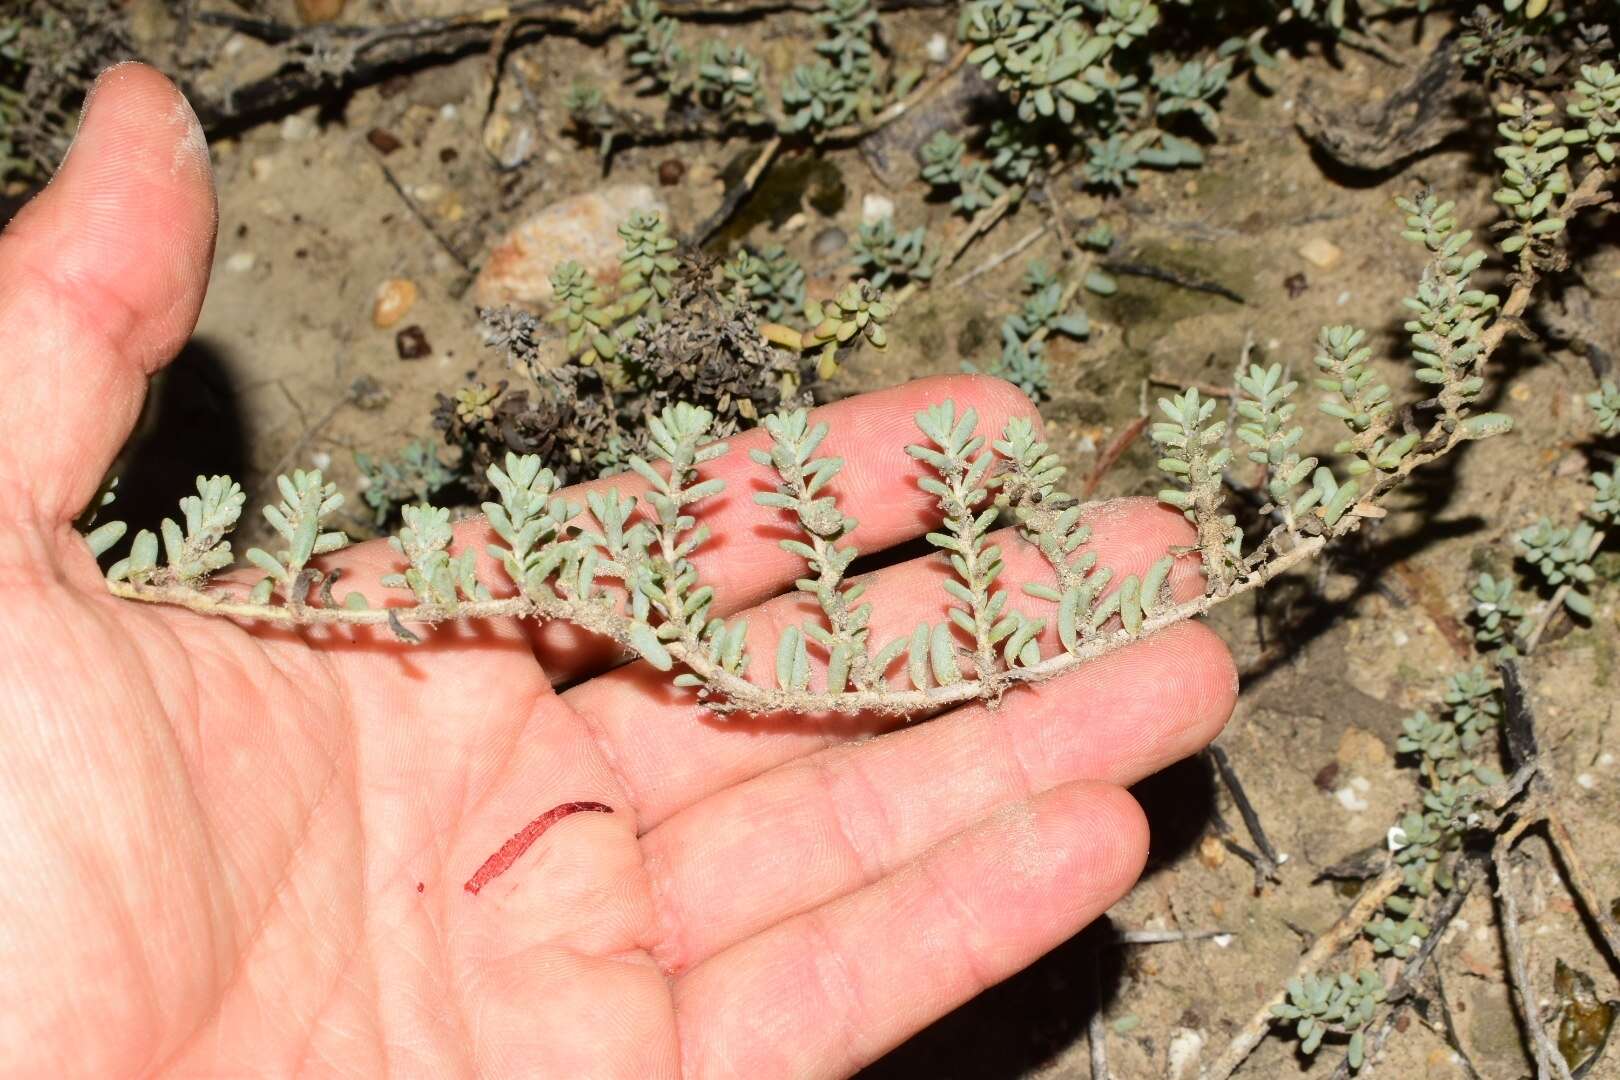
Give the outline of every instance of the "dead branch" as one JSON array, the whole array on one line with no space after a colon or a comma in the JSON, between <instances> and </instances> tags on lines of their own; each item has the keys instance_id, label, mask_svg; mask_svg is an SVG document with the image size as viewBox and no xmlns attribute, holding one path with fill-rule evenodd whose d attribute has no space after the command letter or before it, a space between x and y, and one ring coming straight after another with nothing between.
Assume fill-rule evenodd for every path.
<instances>
[{"instance_id":1,"label":"dead branch","mask_svg":"<svg viewBox=\"0 0 1620 1080\"><path fill-rule=\"evenodd\" d=\"M1537 1065L1537 1080L1572 1080L1567 1066L1548 1032L1540 1014L1538 998L1530 972L1526 950L1520 934L1516 893L1506 862L1509 856L1512 841L1510 832L1499 838L1492 851L1492 864L1495 872L1499 919L1512 993L1522 1020L1531 1038L1532 1049Z\"/></svg>"},{"instance_id":2,"label":"dead branch","mask_svg":"<svg viewBox=\"0 0 1620 1080\"><path fill-rule=\"evenodd\" d=\"M1292 979L1318 970L1358 935L1369 920L1403 884L1404 877L1400 867L1392 867L1365 888L1354 904L1326 931L1320 935L1295 966ZM1227 1080L1266 1036L1274 1023L1273 1006L1283 1003L1287 994L1285 978L1277 989L1253 1014L1205 1076L1204 1080Z\"/></svg>"}]
</instances>

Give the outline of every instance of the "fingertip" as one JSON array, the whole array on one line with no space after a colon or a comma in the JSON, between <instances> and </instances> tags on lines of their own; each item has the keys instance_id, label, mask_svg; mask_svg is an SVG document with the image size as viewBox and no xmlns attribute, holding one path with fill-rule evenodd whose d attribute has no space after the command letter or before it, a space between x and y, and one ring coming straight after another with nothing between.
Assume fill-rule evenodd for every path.
<instances>
[{"instance_id":1,"label":"fingertip","mask_svg":"<svg viewBox=\"0 0 1620 1080\"><path fill-rule=\"evenodd\" d=\"M1083 869L1084 895L1077 898L1087 921L1125 895L1132 888L1145 868L1150 844L1150 827L1144 811L1130 792L1112 783L1086 780L1067 783L1036 801L1035 805L1051 814L1066 835L1074 868Z\"/></svg>"},{"instance_id":2,"label":"fingertip","mask_svg":"<svg viewBox=\"0 0 1620 1080\"><path fill-rule=\"evenodd\" d=\"M1232 654L1217 633L1201 623L1187 621L1168 628L1149 641L1125 651L1121 658L1121 676L1137 696L1146 696L1152 720L1143 724L1135 753L1120 759L1121 771L1109 778L1121 783L1131 783L1200 751L1220 735L1231 716L1237 700L1238 678ZM1139 665L1135 673L1124 674Z\"/></svg>"},{"instance_id":3,"label":"fingertip","mask_svg":"<svg viewBox=\"0 0 1620 1080\"><path fill-rule=\"evenodd\" d=\"M105 70L87 93L79 130L50 184L6 229L7 276L32 275L77 298L82 326L146 376L174 355L194 328L211 264L218 216L206 136L189 104L171 80L149 66L131 60Z\"/></svg>"},{"instance_id":4,"label":"fingertip","mask_svg":"<svg viewBox=\"0 0 1620 1080\"><path fill-rule=\"evenodd\" d=\"M188 103L169 80L144 64L126 63L105 71L90 91L76 138L51 183L0 233L0 352L8 364L8 393L0 403L0 427L30 430L37 437L14 443L0 458L0 490L13 514L61 523L75 518L90 501L140 412L149 376L177 353L196 324L208 278L217 226L217 210L205 136Z\"/></svg>"}]
</instances>

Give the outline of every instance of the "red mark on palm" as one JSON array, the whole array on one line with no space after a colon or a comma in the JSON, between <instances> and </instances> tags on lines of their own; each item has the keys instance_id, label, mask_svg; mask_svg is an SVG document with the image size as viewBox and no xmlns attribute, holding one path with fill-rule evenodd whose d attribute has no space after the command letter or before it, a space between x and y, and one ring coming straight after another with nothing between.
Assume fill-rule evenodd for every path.
<instances>
[{"instance_id":1,"label":"red mark on palm","mask_svg":"<svg viewBox=\"0 0 1620 1080\"><path fill-rule=\"evenodd\" d=\"M485 861L464 885L466 891L475 895L492 879L507 871L547 829L563 818L575 813L583 811L613 813L612 808L602 803L585 801L560 804L536 818L506 841L498 850Z\"/></svg>"}]
</instances>

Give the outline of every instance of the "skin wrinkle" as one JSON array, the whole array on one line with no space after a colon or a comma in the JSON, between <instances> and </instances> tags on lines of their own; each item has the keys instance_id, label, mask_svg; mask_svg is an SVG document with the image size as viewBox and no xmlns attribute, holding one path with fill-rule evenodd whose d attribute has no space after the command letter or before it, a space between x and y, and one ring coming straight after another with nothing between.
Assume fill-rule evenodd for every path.
<instances>
[{"instance_id":1,"label":"skin wrinkle","mask_svg":"<svg viewBox=\"0 0 1620 1080\"><path fill-rule=\"evenodd\" d=\"M155 977L148 952L140 947L144 937L135 929L136 916L129 906L124 895L116 886L117 877L98 865L79 860L86 868L83 878L93 883L103 897L105 909L115 913L117 924L113 929L116 937L127 944L131 952L139 958L138 968L140 980L153 1013L157 1012L160 1006ZM62 791L63 801L72 804L81 802L70 793ZM116 832L118 822L105 822L102 831ZM73 734L82 729L72 725L63 728L64 734ZM71 841L56 845L62 850L74 850ZM86 814L98 810L95 805L84 806ZM148 686L146 690L155 693L154 689ZM97 625L95 620L86 625Z\"/></svg>"},{"instance_id":2,"label":"skin wrinkle","mask_svg":"<svg viewBox=\"0 0 1620 1080\"><path fill-rule=\"evenodd\" d=\"M809 765L819 790L829 809L828 818L833 822L836 833L853 860L863 886L879 880L891 870L881 853L882 844L879 840L877 851L868 850L856 838L860 830L853 827L850 813L846 808L849 801L841 796L839 777L832 772L829 762L812 759ZM853 781L866 816L876 820L875 834L894 837L893 824L883 807L884 799L861 769L857 761L852 758L841 772Z\"/></svg>"},{"instance_id":3,"label":"skin wrinkle","mask_svg":"<svg viewBox=\"0 0 1620 1080\"><path fill-rule=\"evenodd\" d=\"M461 770L463 797L461 801L461 811L452 828L459 834L463 825L476 816L500 786L500 776L493 769L481 792L472 795L467 768ZM506 746L507 754L501 756L509 760L511 751L519 743L538 713L542 711L541 704L547 697L556 698L554 693L547 685L536 688L527 708L522 710L524 719Z\"/></svg>"},{"instance_id":4,"label":"skin wrinkle","mask_svg":"<svg viewBox=\"0 0 1620 1080\"><path fill-rule=\"evenodd\" d=\"M353 717L356 713L348 682L333 666L334 657L324 650L317 650L339 696L343 715ZM452 846L451 835L458 832L469 811L465 799L466 785L463 771L462 817L445 830L429 829L430 835L437 838L444 847L439 853L440 876L442 880L448 864L448 849ZM441 937L435 949L438 963L433 966L439 971L446 996L456 999L453 988L456 984L447 938ZM356 939L372 943L370 908L362 888L361 903L361 921ZM466 1024L464 1013L458 1001L451 1000L451 1012L456 1030L467 1040L471 1034ZM390 1025L383 1015L384 1003L380 994L375 997L376 1024L379 1032L387 1031ZM364 866L366 823L357 799L356 819L360 824L359 832L362 857L359 864ZM391 1038L379 1039L385 1075L389 1074ZM355 749L356 793L362 780L360 752ZM380 985L380 973L373 967L373 979Z\"/></svg>"},{"instance_id":5,"label":"skin wrinkle","mask_svg":"<svg viewBox=\"0 0 1620 1080\"><path fill-rule=\"evenodd\" d=\"M816 985L820 987L824 998L830 1001L834 1000L833 989L846 1007L833 1010L843 1036L838 1040L848 1072L854 1072L870 1062L851 1049L860 1042L860 1026L857 1018L868 1015L859 988L859 981L850 969L843 951L837 947L837 940L826 920L824 908L818 908L799 917L810 930L813 942L820 947L814 950L811 968L816 974ZM829 975L836 976L836 987L827 980Z\"/></svg>"},{"instance_id":6,"label":"skin wrinkle","mask_svg":"<svg viewBox=\"0 0 1620 1080\"><path fill-rule=\"evenodd\" d=\"M917 873L933 887L933 892L953 914L954 918L944 922L955 927L948 953L960 961L970 982L969 996L976 996L1000 981L983 967L983 958L973 944L974 936L985 936L982 921L969 903L961 898L956 888L939 870L944 861L925 857L916 864ZM1009 821L1021 811L1033 828L1034 809L1016 804L992 815L989 820L1005 816ZM973 927L974 934L967 933L967 926ZM955 846L949 840L945 846Z\"/></svg>"},{"instance_id":7,"label":"skin wrinkle","mask_svg":"<svg viewBox=\"0 0 1620 1080\"><path fill-rule=\"evenodd\" d=\"M117 922L113 932L142 961L136 965L141 994L147 1003L146 1013L150 1018L159 1015L162 1008L151 963L140 944L142 940L134 914L122 900L104 868L89 864L83 858L76 860L87 867L83 880L99 884L104 899L104 910L113 912ZM150 1066L152 1055L160 1052L161 1047L150 1047L144 1066Z\"/></svg>"},{"instance_id":8,"label":"skin wrinkle","mask_svg":"<svg viewBox=\"0 0 1620 1080\"><path fill-rule=\"evenodd\" d=\"M337 777L335 763L328 759L332 767L327 772L327 778L306 811L301 816L296 835L268 897L255 917L251 931L236 949L238 961L233 967L227 980L215 995L212 1007L188 1037L181 1042L179 1049L165 1060L164 1065L172 1063L194 1044L195 1038L214 1029L225 1007L246 971L252 966L251 955L270 923L270 915L278 907L283 893L291 883L309 845L310 827L316 813L323 805Z\"/></svg>"},{"instance_id":9,"label":"skin wrinkle","mask_svg":"<svg viewBox=\"0 0 1620 1080\"><path fill-rule=\"evenodd\" d=\"M345 976L350 966L361 953L362 943L368 940L365 898L361 889L362 895L360 899L361 912L358 930L354 935L340 962L336 967L319 1004L309 1017L304 1035L292 1058L288 1075L300 1075L303 1071L301 1067L308 1059L317 1035L321 1030L322 1018L330 1008L340 988L346 985ZM384 1041L384 1053L386 1061L386 1041ZM382 1074L389 1075L385 1067Z\"/></svg>"},{"instance_id":10,"label":"skin wrinkle","mask_svg":"<svg viewBox=\"0 0 1620 1080\"><path fill-rule=\"evenodd\" d=\"M624 812L636 815L638 799L629 782L615 753L597 721L590 714L576 710L562 701L561 697L552 693L558 702L583 726L592 747L602 760L615 787L626 796L627 805ZM638 840L643 834L638 821L635 833Z\"/></svg>"},{"instance_id":11,"label":"skin wrinkle","mask_svg":"<svg viewBox=\"0 0 1620 1080\"><path fill-rule=\"evenodd\" d=\"M679 916L671 899L674 889L667 876L667 861L658 854L650 853L643 847L643 865L650 889L656 939L651 945L649 952L654 962L668 983L686 972L686 958L691 951L683 929L686 921Z\"/></svg>"},{"instance_id":12,"label":"skin wrinkle","mask_svg":"<svg viewBox=\"0 0 1620 1080\"><path fill-rule=\"evenodd\" d=\"M200 824L200 837L208 863L217 873L203 875L207 890L207 907L216 916L207 926L208 940L214 956L222 958L231 956L230 943L220 938L221 931L228 932L241 914L229 890L217 890L214 883L225 879L225 860L222 839L217 833L214 821L205 813L197 796L195 778L188 775L187 791L195 818ZM184 684L189 692L182 694L193 707L191 712L198 719L193 729L196 749L202 746L201 710L197 707L201 700L201 687L192 664L185 663L174 666L193 676ZM223 974L227 985L232 971L230 964L216 962L216 978ZM180 652L178 635L167 627L159 627L167 634L174 651ZM225 988L223 983L218 993L222 996ZM172 717L175 713L170 709L166 714Z\"/></svg>"},{"instance_id":13,"label":"skin wrinkle","mask_svg":"<svg viewBox=\"0 0 1620 1080\"><path fill-rule=\"evenodd\" d=\"M75 287L72 283L33 271L34 285L44 289L58 303L68 303L70 311L88 293L95 299L106 301L111 296L110 306L122 309L126 334L134 323L135 313L126 302L101 286ZM67 490L52 491L49 501L54 504L48 509L38 504L39 494L30 483L22 485L27 500L37 516L60 522L75 519L94 492L71 492L74 483L56 485ZM66 367L68 359L64 350L49 350L49 361L55 365L49 383L59 397L64 388L72 385L77 374ZM108 354L128 360L111 330L98 326L79 325L78 330L96 340ZM112 409L119 429L127 434L127 426L134 419L129 408ZM114 405L121 406L127 404L115 398ZM57 408L53 413L67 413L64 409Z\"/></svg>"}]
</instances>

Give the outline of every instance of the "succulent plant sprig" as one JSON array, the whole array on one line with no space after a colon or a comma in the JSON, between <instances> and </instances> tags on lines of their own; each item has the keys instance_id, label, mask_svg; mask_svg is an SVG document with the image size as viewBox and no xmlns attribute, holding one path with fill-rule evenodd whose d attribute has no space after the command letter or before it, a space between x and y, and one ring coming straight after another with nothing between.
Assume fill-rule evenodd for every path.
<instances>
[{"instance_id":1,"label":"succulent plant sprig","mask_svg":"<svg viewBox=\"0 0 1620 1080\"><path fill-rule=\"evenodd\" d=\"M120 596L278 624L383 623L404 641L420 639L413 626L494 615L567 620L612 639L721 712L861 712L918 715L967 700L994 701L1271 583L1384 513L1381 502L1419 469L1469 442L1502 435L1512 427L1506 415L1475 411L1491 355L1530 302L1541 262L1523 263L1502 303L1468 282L1479 262L1445 204L1424 194L1403 205L1407 233L1430 254L1411 308L1415 374L1440 394L1398 410L1372 374L1366 339L1350 327L1325 330L1319 360L1329 413L1345 424L1348 439L1333 450L1353 458L1342 475L1307 452L1295 417L1297 384L1277 366L1246 365L1230 414L1194 389L1164 400L1152 433L1173 483L1160 497L1190 518L1198 541L1134 576L1097 566L1080 507L1057 488L1062 469L1027 420L983 433L973 412L941 401L916 416L923 438L906 449L929 470L919 484L934 499L940 523L928 537L954 573L944 588L944 615L881 643L870 640L871 602L847 575L856 557L853 521L839 508L834 483L843 463L818 454L828 433L803 410L787 408L763 420L772 448L755 456L776 474L761 503L788 518L801 534L784 545L807 564L798 589L815 596L823 619L791 626L771 641L751 641L746 625L721 617L696 555L708 540L702 506L725 486L709 469L726 453L708 408L673 403L649 419L647 452L627 460L643 489L597 491L575 506L536 458L513 454L487 471L493 498L486 507L505 581L480 581L441 509L413 505L393 546L405 566L388 584L410 594L399 607L351 592L339 602L316 558L347 543L328 523L342 499L320 473L299 471L278 480L280 501L263 512L285 547L247 554L265 575L246 596L208 581L229 559L226 536L241 505L240 491L225 477L202 481L180 524L164 525L169 565L157 566L157 536L143 532L109 574L109 588ZM765 332L828 365L858 340L882 347L891 306L867 283L856 283L828 302L806 304L811 329L767 328ZM1251 543L1228 508L1224 487L1232 435L1265 471L1271 525ZM663 299L668 252L653 221L628 230L625 275L640 325ZM1429 813L1453 816L1470 795L1440 735L1414 729L1411 743L1432 757ZM1581 536L1549 530L1525 537L1528 557L1561 586L1584 582ZM572 282L565 323L582 341L617 333L618 318L599 316L588 283ZM1609 174L1599 163L1553 209L1564 218L1597 201ZM1010 581L1003 543L1031 544L1049 568L1036 580ZM1178 600L1169 586L1178 559L1197 552L1206 583L1200 595ZM1464 743L1480 710L1470 687L1460 687L1452 718ZM1397 907L1377 935L1393 952L1417 933ZM774 679L757 680L747 664L750 650L775 657ZM1444 831L1438 818L1413 824L1419 836ZM990 532L1003 519L1016 531L1006 541ZM1430 878L1426 853L1413 888Z\"/></svg>"}]
</instances>

